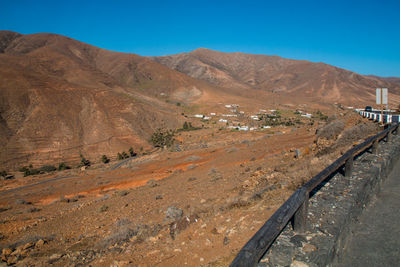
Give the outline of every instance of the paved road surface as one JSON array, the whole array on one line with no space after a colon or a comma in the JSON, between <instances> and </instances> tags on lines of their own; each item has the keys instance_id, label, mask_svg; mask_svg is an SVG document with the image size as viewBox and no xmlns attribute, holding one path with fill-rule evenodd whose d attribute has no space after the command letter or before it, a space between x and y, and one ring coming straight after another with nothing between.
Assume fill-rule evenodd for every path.
<instances>
[{"instance_id":1,"label":"paved road surface","mask_svg":"<svg viewBox=\"0 0 400 267\"><path fill-rule=\"evenodd\" d=\"M347 244L341 261L338 266L352 267L361 266L400 266L400 160L384 183L376 199L363 212L360 218L358 226Z\"/></svg>"}]
</instances>

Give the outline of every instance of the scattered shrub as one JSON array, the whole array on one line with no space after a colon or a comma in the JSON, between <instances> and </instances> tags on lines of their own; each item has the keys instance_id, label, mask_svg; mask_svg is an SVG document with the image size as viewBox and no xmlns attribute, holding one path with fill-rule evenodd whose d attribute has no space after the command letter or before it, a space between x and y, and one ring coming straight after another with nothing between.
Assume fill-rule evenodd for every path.
<instances>
[{"instance_id":1,"label":"scattered shrub","mask_svg":"<svg viewBox=\"0 0 400 267\"><path fill-rule=\"evenodd\" d=\"M155 147L171 147L173 144L175 140L174 137L175 132L171 130L166 130L164 131L160 129L156 129L158 130L152 135L151 140L150 140Z\"/></svg>"},{"instance_id":2,"label":"scattered shrub","mask_svg":"<svg viewBox=\"0 0 400 267\"><path fill-rule=\"evenodd\" d=\"M133 157L137 155L137 153L135 153L132 147L130 147L128 153L129 151L130 156Z\"/></svg>"},{"instance_id":3,"label":"scattered shrub","mask_svg":"<svg viewBox=\"0 0 400 267\"><path fill-rule=\"evenodd\" d=\"M40 170L38 169L34 169L32 166L32 164L30 164L29 167L27 167L25 166L19 169L20 172L23 172L23 176L26 177L26 176L35 175L40 173Z\"/></svg>"},{"instance_id":4,"label":"scattered shrub","mask_svg":"<svg viewBox=\"0 0 400 267\"><path fill-rule=\"evenodd\" d=\"M123 150L122 155L123 159L125 159L129 158L129 155L124 151Z\"/></svg>"},{"instance_id":5,"label":"scattered shrub","mask_svg":"<svg viewBox=\"0 0 400 267\"><path fill-rule=\"evenodd\" d=\"M282 125L287 126L293 126L297 124L303 124L299 118L283 118L279 116L272 116L268 115L262 117L262 120L264 120L264 125L267 126L278 126Z\"/></svg>"},{"instance_id":6,"label":"scattered shrub","mask_svg":"<svg viewBox=\"0 0 400 267\"><path fill-rule=\"evenodd\" d=\"M328 120L328 116L323 114L319 109L316 113L317 114L313 117L319 118L320 120L324 120L324 121Z\"/></svg>"},{"instance_id":7,"label":"scattered shrub","mask_svg":"<svg viewBox=\"0 0 400 267\"><path fill-rule=\"evenodd\" d=\"M59 172L60 171L68 169L71 169L71 167L66 165L66 163L62 162L61 162L58 167Z\"/></svg>"},{"instance_id":8,"label":"scattered shrub","mask_svg":"<svg viewBox=\"0 0 400 267\"><path fill-rule=\"evenodd\" d=\"M5 177L8 175L6 171L4 170L0 172L0 176Z\"/></svg>"},{"instance_id":9,"label":"scattered shrub","mask_svg":"<svg viewBox=\"0 0 400 267\"><path fill-rule=\"evenodd\" d=\"M327 124L323 127L317 130L317 138L324 138L329 140L332 139L336 138L344 129L345 128L345 124L344 122L340 120L335 120L337 121L333 121Z\"/></svg>"},{"instance_id":10,"label":"scattered shrub","mask_svg":"<svg viewBox=\"0 0 400 267\"><path fill-rule=\"evenodd\" d=\"M29 208L27 211L27 213L32 213L41 211L41 209L40 208L32 207L33 208Z\"/></svg>"},{"instance_id":11,"label":"scattered shrub","mask_svg":"<svg viewBox=\"0 0 400 267\"><path fill-rule=\"evenodd\" d=\"M57 168L55 166L51 165L43 165L39 170L42 172L52 172L57 170Z\"/></svg>"},{"instance_id":12,"label":"scattered shrub","mask_svg":"<svg viewBox=\"0 0 400 267\"><path fill-rule=\"evenodd\" d=\"M123 158L122 154L119 152L118 151L117 158L118 160L122 160Z\"/></svg>"},{"instance_id":13,"label":"scattered shrub","mask_svg":"<svg viewBox=\"0 0 400 267\"><path fill-rule=\"evenodd\" d=\"M25 199L17 199L15 202L15 204L27 205L31 205L32 203L32 202L24 200Z\"/></svg>"},{"instance_id":14,"label":"scattered shrub","mask_svg":"<svg viewBox=\"0 0 400 267\"><path fill-rule=\"evenodd\" d=\"M102 163L106 164L110 162L110 158L109 160L108 157L106 155L102 155L101 160Z\"/></svg>"},{"instance_id":15,"label":"scattered shrub","mask_svg":"<svg viewBox=\"0 0 400 267\"><path fill-rule=\"evenodd\" d=\"M192 126L191 122L187 122L185 121L182 127L183 128L177 129L177 132L186 131L191 131L200 129L200 128Z\"/></svg>"},{"instance_id":16,"label":"scattered shrub","mask_svg":"<svg viewBox=\"0 0 400 267\"><path fill-rule=\"evenodd\" d=\"M82 154L80 154L81 162L79 166L80 167L87 166L87 167L91 165L91 162L85 158L84 157Z\"/></svg>"},{"instance_id":17,"label":"scattered shrub","mask_svg":"<svg viewBox=\"0 0 400 267\"><path fill-rule=\"evenodd\" d=\"M117 194L122 197L128 195L129 193L129 191L123 190L121 192L120 190Z\"/></svg>"},{"instance_id":18,"label":"scattered shrub","mask_svg":"<svg viewBox=\"0 0 400 267\"><path fill-rule=\"evenodd\" d=\"M29 168L25 166L23 168L22 166L19 170L20 172L24 172L28 170L29 170Z\"/></svg>"},{"instance_id":19,"label":"scattered shrub","mask_svg":"<svg viewBox=\"0 0 400 267\"><path fill-rule=\"evenodd\" d=\"M106 205L104 205L100 207L99 212L104 212L108 210L110 208Z\"/></svg>"}]
</instances>

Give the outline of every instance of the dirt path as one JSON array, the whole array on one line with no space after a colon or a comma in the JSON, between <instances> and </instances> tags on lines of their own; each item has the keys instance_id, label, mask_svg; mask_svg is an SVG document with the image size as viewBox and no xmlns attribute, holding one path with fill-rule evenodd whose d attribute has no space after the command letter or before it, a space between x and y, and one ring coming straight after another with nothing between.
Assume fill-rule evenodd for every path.
<instances>
[{"instance_id":1,"label":"dirt path","mask_svg":"<svg viewBox=\"0 0 400 267\"><path fill-rule=\"evenodd\" d=\"M0 192L0 196L6 195L6 194L10 193L14 193L21 190L36 186L51 182L56 181L63 179L70 178L80 178L76 176L67 175L69 176L67 176L57 177L46 180L41 181L33 184L30 184L14 188L9 190L1 191Z\"/></svg>"}]
</instances>

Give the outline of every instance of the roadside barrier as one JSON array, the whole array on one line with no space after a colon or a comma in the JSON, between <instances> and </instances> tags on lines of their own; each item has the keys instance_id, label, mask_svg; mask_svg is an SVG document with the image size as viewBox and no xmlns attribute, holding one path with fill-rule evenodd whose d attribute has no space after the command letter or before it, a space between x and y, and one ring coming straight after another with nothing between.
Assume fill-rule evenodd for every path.
<instances>
[{"instance_id":1,"label":"roadside barrier","mask_svg":"<svg viewBox=\"0 0 400 267\"><path fill-rule=\"evenodd\" d=\"M347 177L352 175L353 165L353 161L356 156L370 149L373 154L377 153L379 142L384 139L389 142L393 133L397 135L399 123L396 123L372 137L367 138L364 142L354 147L349 150L334 162L315 176L305 184L294 192L289 198L267 221L257 232L244 246L239 252L233 261L230 266L234 267L241 266L256 266L259 261L288 223L291 221L293 230L299 233L304 233L306 228L307 220L308 201L312 192L317 188L332 174L344 167L344 175ZM372 116L377 114L366 112L365 116ZM359 113L364 116L362 112Z\"/></svg>"}]
</instances>

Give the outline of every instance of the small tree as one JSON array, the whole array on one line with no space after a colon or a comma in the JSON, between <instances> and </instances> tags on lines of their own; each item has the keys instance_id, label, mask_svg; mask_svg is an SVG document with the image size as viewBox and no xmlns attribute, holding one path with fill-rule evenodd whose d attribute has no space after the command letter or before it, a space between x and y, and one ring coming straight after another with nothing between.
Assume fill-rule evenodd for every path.
<instances>
[{"instance_id":1,"label":"small tree","mask_svg":"<svg viewBox=\"0 0 400 267\"><path fill-rule=\"evenodd\" d=\"M6 171L4 170L0 172L0 176L4 177L4 178L8 175Z\"/></svg>"},{"instance_id":2,"label":"small tree","mask_svg":"<svg viewBox=\"0 0 400 267\"><path fill-rule=\"evenodd\" d=\"M80 165L81 167L83 166L87 166L87 167L91 165L90 161L84 158L85 157L81 154L80 153L81 161Z\"/></svg>"},{"instance_id":3,"label":"small tree","mask_svg":"<svg viewBox=\"0 0 400 267\"><path fill-rule=\"evenodd\" d=\"M43 165L40 169L40 171L45 172L52 172L57 170L57 168L55 166L51 165Z\"/></svg>"},{"instance_id":4,"label":"small tree","mask_svg":"<svg viewBox=\"0 0 400 267\"><path fill-rule=\"evenodd\" d=\"M132 147L129 148L129 153L131 157L133 157L137 155L138 154L134 152Z\"/></svg>"},{"instance_id":5,"label":"small tree","mask_svg":"<svg viewBox=\"0 0 400 267\"><path fill-rule=\"evenodd\" d=\"M25 166L19 169L20 172L23 172L23 176L26 177L26 176L35 175L40 173L40 170L38 169L34 169L30 163L30 166L28 167Z\"/></svg>"},{"instance_id":6,"label":"small tree","mask_svg":"<svg viewBox=\"0 0 400 267\"><path fill-rule=\"evenodd\" d=\"M167 147L171 147L175 141L174 136L175 132L171 130L162 131L161 129L156 129L158 130L154 133L153 134L150 141L152 142L155 147L162 147L166 146Z\"/></svg>"},{"instance_id":7,"label":"small tree","mask_svg":"<svg viewBox=\"0 0 400 267\"><path fill-rule=\"evenodd\" d=\"M123 150L122 155L123 159L125 159L129 158L129 155L124 151Z\"/></svg>"},{"instance_id":8,"label":"small tree","mask_svg":"<svg viewBox=\"0 0 400 267\"><path fill-rule=\"evenodd\" d=\"M110 161L106 155L102 155L101 160L104 164L110 163L108 162Z\"/></svg>"},{"instance_id":9,"label":"small tree","mask_svg":"<svg viewBox=\"0 0 400 267\"><path fill-rule=\"evenodd\" d=\"M62 162L61 162L58 167L58 170L60 171L64 170L72 168L66 165L66 163Z\"/></svg>"},{"instance_id":10,"label":"small tree","mask_svg":"<svg viewBox=\"0 0 400 267\"><path fill-rule=\"evenodd\" d=\"M122 160L123 158L122 154L118 152L117 157L118 160Z\"/></svg>"}]
</instances>

